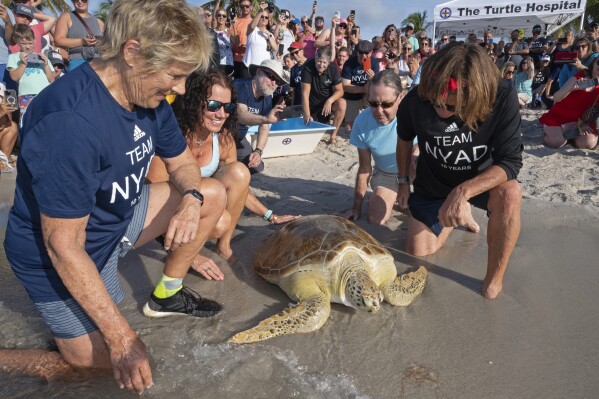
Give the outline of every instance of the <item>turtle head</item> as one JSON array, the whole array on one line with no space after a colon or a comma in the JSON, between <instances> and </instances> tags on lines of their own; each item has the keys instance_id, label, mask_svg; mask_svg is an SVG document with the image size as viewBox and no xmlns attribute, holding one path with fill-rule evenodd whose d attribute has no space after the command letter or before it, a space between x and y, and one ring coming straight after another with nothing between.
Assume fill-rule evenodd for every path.
<instances>
[{"instance_id":1,"label":"turtle head","mask_svg":"<svg viewBox=\"0 0 599 399\"><path fill-rule=\"evenodd\" d=\"M378 311L382 302L383 302L384 296L382 292L366 272L361 271L352 274L347 281L345 289L345 293L348 305L361 310L365 310L369 312L374 312Z\"/></svg>"}]
</instances>

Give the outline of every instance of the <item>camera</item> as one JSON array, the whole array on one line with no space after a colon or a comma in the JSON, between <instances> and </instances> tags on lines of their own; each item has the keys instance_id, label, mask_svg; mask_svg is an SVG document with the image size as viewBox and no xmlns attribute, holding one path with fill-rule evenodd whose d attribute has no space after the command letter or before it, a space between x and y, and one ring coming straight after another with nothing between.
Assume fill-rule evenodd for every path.
<instances>
[{"instance_id":1,"label":"camera","mask_svg":"<svg viewBox=\"0 0 599 399\"><path fill-rule=\"evenodd\" d=\"M355 16L355 10L350 10L350 15Z\"/></svg>"},{"instance_id":2,"label":"camera","mask_svg":"<svg viewBox=\"0 0 599 399\"><path fill-rule=\"evenodd\" d=\"M599 85L599 78L590 78L588 79L584 79L579 81L578 84L578 89L585 89L597 86Z\"/></svg>"},{"instance_id":3,"label":"camera","mask_svg":"<svg viewBox=\"0 0 599 399\"><path fill-rule=\"evenodd\" d=\"M357 37L357 29L352 29L351 34L351 35L355 37L356 35Z\"/></svg>"},{"instance_id":4,"label":"camera","mask_svg":"<svg viewBox=\"0 0 599 399\"><path fill-rule=\"evenodd\" d=\"M231 21L232 20L236 18L236 11L235 7L231 7L228 12L228 17Z\"/></svg>"},{"instance_id":5,"label":"camera","mask_svg":"<svg viewBox=\"0 0 599 399\"><path fill-rule=\"evenodd\" d=\"M40 58L39 54L33 53L28 53L27 59L27 63L30 64L40 64L42 65L46 63Z\"/></svg>"},{"instance_id":6,"label":"camera","mask_svg":"<svg viewBox=\"0 0 599 399\"><path fill-rule=\"evenodd\" d=\"M388 52L387 57L389 59L393 59L397 58L397 55L396 54L392 52Z\"/></svg>"}]
</instances>

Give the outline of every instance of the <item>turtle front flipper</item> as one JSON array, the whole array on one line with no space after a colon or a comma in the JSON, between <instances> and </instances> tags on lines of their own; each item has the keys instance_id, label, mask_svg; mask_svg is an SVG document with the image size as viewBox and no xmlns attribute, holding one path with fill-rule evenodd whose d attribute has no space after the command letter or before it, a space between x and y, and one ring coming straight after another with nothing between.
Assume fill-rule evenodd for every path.
<instances>
[{"instance_id":1,"label":"turtle front flipper","mask_svg":"<svg viewBox=\"0 0 599 399\"><path fill-rule=\"evenodd\" d=\"M298 333L307 333L317 330L324 325L329 316L331 307L329 299L322 295L303 300L285 309L281 312L262 321L256 326L248 330L239 333L232 337L228 342L233 343L251 343L260 341L282 335Z\"/></svg>"},{"instance_id":2,"label":"turtle front flipper","mask_svg":"<svg viewBox=\"0 0 599 399\"><path fill-rule=\"evenodd\" d=\"M381 284L380 288L384 295L386 301L395 306L408 306L423 290L425 286L428 273L424 266L420 266L417 271L398 276L391 281Z\"/></svg>"}]
</instances>

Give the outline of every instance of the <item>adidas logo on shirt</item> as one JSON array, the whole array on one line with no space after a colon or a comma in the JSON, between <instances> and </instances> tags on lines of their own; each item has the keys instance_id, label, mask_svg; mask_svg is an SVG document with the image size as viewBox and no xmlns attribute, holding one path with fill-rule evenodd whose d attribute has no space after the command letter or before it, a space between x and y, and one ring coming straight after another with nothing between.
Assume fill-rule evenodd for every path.
<instances>
[{"instance_id":1,"label":"adidas logo on shirt","mask_svg":"<svg viewBox=\"0 0 599 399\"><path fill-rule=\"evenodd\" d=\"M146 133L140 129L137 125L135 125L134 132L134 141L137 141L146 135Z\"/></svg>"},{"instance_id":2,"label":"adidas logo on shirt","mask_svg":"<svg viewBox=\"0 0 599 399\"><path fill-rule=\"evenodd\" d=\"M454 122L448 126L445 130L446 133L450 133L455 132L460 130L456 123Z\"/></svg>"}]
</instances>

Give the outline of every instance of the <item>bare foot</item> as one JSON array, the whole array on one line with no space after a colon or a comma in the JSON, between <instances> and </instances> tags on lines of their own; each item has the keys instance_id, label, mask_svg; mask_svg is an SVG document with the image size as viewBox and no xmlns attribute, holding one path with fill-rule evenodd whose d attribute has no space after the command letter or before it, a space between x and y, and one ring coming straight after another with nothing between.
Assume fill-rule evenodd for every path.
<instances>
[{"instance_id":1,"label":"bare foot","mask_svg":"<svg viewBox=\"0 0 599 399\"><path fill-rule=\"evenodd\" d=\"M192 263L191 268L198 273L208 280L224 280L224 275L220 269L212 259L203 256L198 253Z\"/></svg>"},{"instance_id":2,"label":"bare foot","mask_svg":"<svg viewBox=\"0 0 599 399\"><path fill-rule=\"evenodd\" d=\"M481 289L481 294L487 299L494 299L499 295L502 290L502 283L488 283L485 281L483 281L483 285Z\"/></svg>"}]
</instances>

